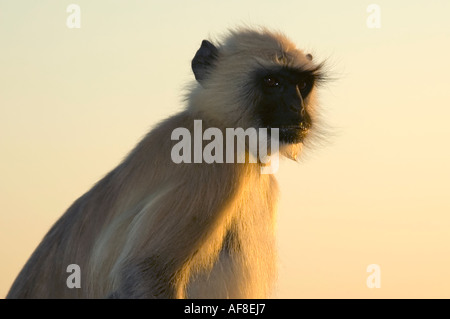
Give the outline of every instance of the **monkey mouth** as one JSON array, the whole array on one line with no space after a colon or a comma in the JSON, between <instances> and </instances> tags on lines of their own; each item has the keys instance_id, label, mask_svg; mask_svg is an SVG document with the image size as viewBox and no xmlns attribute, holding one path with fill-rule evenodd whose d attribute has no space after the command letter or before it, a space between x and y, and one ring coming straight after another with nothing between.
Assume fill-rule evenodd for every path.
<instances>
[{"instance_id":1,"label":"monkey mouth","mask_svg":"<svg viewBox=\"0 0 450 319\"><path fill-rule=\"evenodd\" d=\"M307 136L310 130L311 125L307 123L301 123L297 125L289 125L281 126L277 129L279 129L279 140L281 143L294 144L302 143L303 141ZM269 133L270 135L270 131L271 127L268 127Z\"/></svg>"},{"instance_id":2,"label":"monkey mouth","mask_svg":"<svg viewBox=\"0 0 450 319\"><path fill-rule=\"evenodd\" d=\"M303 133L307 133L309 131L310 127L309 125L305 124L299 124L301 125L289 126L284 126L280 127L280 131L284 131L289 130L298 131Z\"/></svg>"},{"instance_id":3,"label":"monkey mouth","mask_svg":"<svg viewBox=\"0 0 450 319\"><path fill-rule=\"evenodd\" d=\"M280 127L280 142L290 143L293 144L302 143L304 139L305 139L309 132L311 127L311 123L305 121L301 121L298 125L292 125L284 126Z\"/></svg>"},{"instance_id":4,"label":"monkey mouth","mask_svg":"<svg viewBox=\"0 0 450 319\"><path fill-rule=\"evenodd\" d=\"M310 130L311 126L311 124L306 122L302 122L297 125L280 125L279 127L275 127L267 126L267 128L269 131L269 133L272 128L277 128L281 131L288 131L290 130L295 131L299 131L305 133L306 133Z\"/></svg>"}]
</instances>

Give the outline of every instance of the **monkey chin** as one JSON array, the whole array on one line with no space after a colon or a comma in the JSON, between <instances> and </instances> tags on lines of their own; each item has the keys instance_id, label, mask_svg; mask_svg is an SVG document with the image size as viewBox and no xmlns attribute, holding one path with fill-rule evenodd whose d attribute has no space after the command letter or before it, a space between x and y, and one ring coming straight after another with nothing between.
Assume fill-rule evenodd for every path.
<instances>
[{"instance_id":1,"label":"monkey chin","mask_svg":"<svg viewBox=\"0 0 450 319\"><path fill-rule=\"evenodd\" d=\"M289 159L296 161L298 160L302 150L304 142L309 132L310 131L300 128L295 128L290 127L286 128L280 128L280 134L279 138L280 142L279 151L281 155Z\"/></svg>"}]
</instances>

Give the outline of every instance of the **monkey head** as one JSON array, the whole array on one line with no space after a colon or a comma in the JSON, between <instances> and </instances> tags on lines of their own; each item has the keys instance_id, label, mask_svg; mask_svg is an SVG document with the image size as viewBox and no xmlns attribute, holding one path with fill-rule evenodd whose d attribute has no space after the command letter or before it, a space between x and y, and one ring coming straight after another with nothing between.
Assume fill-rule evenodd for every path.
<instances>
[{"instance_id":1,"label":"monkey head","mask_svg":"<svg viewBox=\"0 0 450 319\"><path fill-rule=\"evenodd\" d=\"M229 127L279 128L279 144L287 149L287 157L296 157L297 150L296 146L300 146L316 125L315 98L316 87L324 78L322 70L323 64L314 64L311 54L305 54L283 35L264 30L242 30L232 31L220 44L216 45L204 39L192 62L192 68L197 83L190 96L190 109L199 111Z\"/></svg>"}]
</instances>

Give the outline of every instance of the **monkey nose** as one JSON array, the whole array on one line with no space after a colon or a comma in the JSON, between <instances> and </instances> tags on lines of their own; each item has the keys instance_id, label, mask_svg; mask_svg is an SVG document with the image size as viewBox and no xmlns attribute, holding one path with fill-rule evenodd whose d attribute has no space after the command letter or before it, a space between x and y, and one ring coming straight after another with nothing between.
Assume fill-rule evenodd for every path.
<instances>
[{"instance_id":1,"label":"monkey nose","mask_svg":"<svg viewBox=\"0 0 450 319\"><path fill-rule=\"evenodd\" d=\"M306 111L304 107L302 105L301 111L300 109L300 114L302 117L303 119L305 117L306 113Z\"/></svg>"}]
</instances>

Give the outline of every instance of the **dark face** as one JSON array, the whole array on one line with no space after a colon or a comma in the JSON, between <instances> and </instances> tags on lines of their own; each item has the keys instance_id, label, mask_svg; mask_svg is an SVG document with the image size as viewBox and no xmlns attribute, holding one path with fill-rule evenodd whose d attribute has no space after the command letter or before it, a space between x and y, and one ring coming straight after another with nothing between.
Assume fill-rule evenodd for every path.
<instances>
[{"instance_id":1,"label":"dark face","mask_svg":"<svg viewBox=\"0 0 450 319\"><path fill-rule=\"evenodd\" d=\"M257 107L257 115L262 122L262 127L273 128L279 128L279 134L280 142L296 144L302 142L312 125L311 118L305 105L309 95L314 86L315 78L314 71L305 71L284 67L279 67L272 70L262 69L255 72L255 77L256 89L259 91L260 101Z\"/></svg>"},{"instance_id":2,"label":"dark face","mask_svg":"<svg viewBox=\"0 0 450 319\"><path fill-rule=\"evenodd\" d=\"M261 68L253 72L247 87L244 88L243 94L252 96L252 101L257 100L255 117L259 120L260 127L271 128L279 128L279 139L281 143L296 144L303 141L312 125L311 115L308 112L308 106L309 96L315 84L323 80L323 75L321 71L322 65L320 64L315 69L309 70L279 66L271 68ZM219 56L218 50L213 44L204 39L192 62L192 67L195 77L200 84L204 85L210 73L214 71L214 66ZM308 60L312 59L312 55L305 55Z\"/></svg>"}]
</instances>

